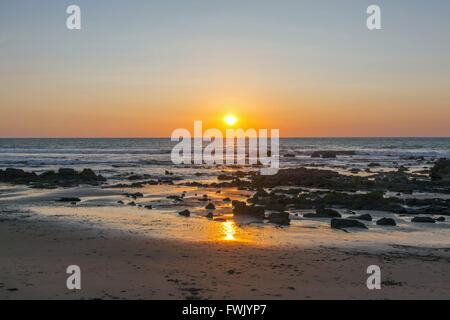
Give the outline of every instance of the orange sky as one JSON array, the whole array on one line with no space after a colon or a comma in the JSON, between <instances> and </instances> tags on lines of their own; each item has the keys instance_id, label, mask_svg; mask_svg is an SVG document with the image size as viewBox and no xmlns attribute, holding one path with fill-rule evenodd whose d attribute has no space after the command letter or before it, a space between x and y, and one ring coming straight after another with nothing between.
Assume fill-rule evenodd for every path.
<instances>
[{"instance_id":1,"label":"orange sky","mask_svg":"<svg viewBox=\"0 0 450 320\"><path fill-rule=\"evenodd\" d=\"M230 113L239 117L238 128L279 129L282 137L421 136L450 136L450 24L445 8L433 8L433 14L424 9L425 2L416 2L406 7L391 1L382 4L386 25L381 31L368 31L365 25L365 5L351 1L325 1L287 2L280 6L274 1L258 1L258 11L251 2L201 1L194 7L186 3L172 3L139 1L132 5L99 1L82 3L83 30L67 31L64 23L65 5L56 1L43 5L32 2L8 2L2 7L0 37L0 137L169 137L176 128L192 129L194 120L202 120L205 128L224 128L223 118Z\"/></svg>"}]
</instances>

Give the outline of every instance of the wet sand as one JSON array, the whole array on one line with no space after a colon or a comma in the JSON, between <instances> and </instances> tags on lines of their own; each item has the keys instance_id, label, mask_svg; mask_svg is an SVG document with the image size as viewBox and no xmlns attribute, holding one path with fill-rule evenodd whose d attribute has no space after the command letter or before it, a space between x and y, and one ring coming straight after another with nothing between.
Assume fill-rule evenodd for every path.
<instances>
[{"instance_id":1,"label":"wet sand","mask_svg":"<svg viewBox=\"0 0 450 320\"><path fill-rule=\"evenodd\" d=\"M123 230L99 229L92 225L42 219L2 208L0 220L0 299L446 299L450 299L449 249L431 249L401 246L394 246L382 252L324 246L313 247L264 245L242 242L162 240ZM67 290L65 269L71 264L80 265L82 280L82 290ZM369 290L366 286L366 267L375 264L381 266L382 290Z\"/></svg>"}]
</instances>

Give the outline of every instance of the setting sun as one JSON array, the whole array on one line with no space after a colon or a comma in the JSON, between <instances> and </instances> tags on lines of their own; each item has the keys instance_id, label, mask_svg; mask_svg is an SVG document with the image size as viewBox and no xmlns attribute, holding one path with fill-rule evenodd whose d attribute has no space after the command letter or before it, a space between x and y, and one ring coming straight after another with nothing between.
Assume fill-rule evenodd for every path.
<instances>
[{"instance_id":1,"label":"setting sun","mask_svg":"<svg viewBox=\"0 0 450 320\"><path fill-rule=\"evenodd\" d=\"M227 124L229 125L233 125L237 122L237 118L236 117L232 115L228 115L228 117L227 115L225 119L224 119Z\"/></svg>"}]
</instances>

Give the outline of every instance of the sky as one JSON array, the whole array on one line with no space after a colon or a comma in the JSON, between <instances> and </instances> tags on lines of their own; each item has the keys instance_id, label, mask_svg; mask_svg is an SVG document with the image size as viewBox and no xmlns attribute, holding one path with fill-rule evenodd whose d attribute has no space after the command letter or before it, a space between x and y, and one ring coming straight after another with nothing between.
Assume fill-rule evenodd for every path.
<instances>
[{"instance_id":1,"label":"sky","mask_svg":"<svg viewBox=\"0 0 450 320\"><path fill-rule=\"evenodd\" d=\"M203 127L225 129L224 117L231 113L238 118L235 128L278 129L283 137L450 136L450 0L419 1L415 0L276 0L166 0L162 1L134 0L70 0L14 1L0 0L0 137L168 137L176 128L186 128L192 132L194 119L203 121ZM66 25L66 8L73 3L81 7L81 30L67 30ZM381 30L367 30L367 6L377 4L381 9Z\"/></svg>"}]
</instances>

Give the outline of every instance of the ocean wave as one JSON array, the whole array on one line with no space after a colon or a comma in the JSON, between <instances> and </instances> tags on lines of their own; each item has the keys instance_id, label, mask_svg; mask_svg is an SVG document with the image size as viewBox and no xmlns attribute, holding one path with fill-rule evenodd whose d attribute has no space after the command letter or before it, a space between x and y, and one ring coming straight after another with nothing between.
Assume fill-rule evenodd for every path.
<instances>
[{"instance_id":1,"label":"ocean wave","mask_svg":"<svg viewBox=\"0 0 450 320\"><path fill-rule=\"evenodd\" d=\"M101 155L116 154L142 154L146 155L163 154L167 154L171 153L171 149L148 149L144 150L140 149L139 150L127 149L106 149L102 150L96 149L18 149L0 149L0 154L78 154L82 155L86 154L93 155L97 154Z\"/></svg>"}]
</instances>

